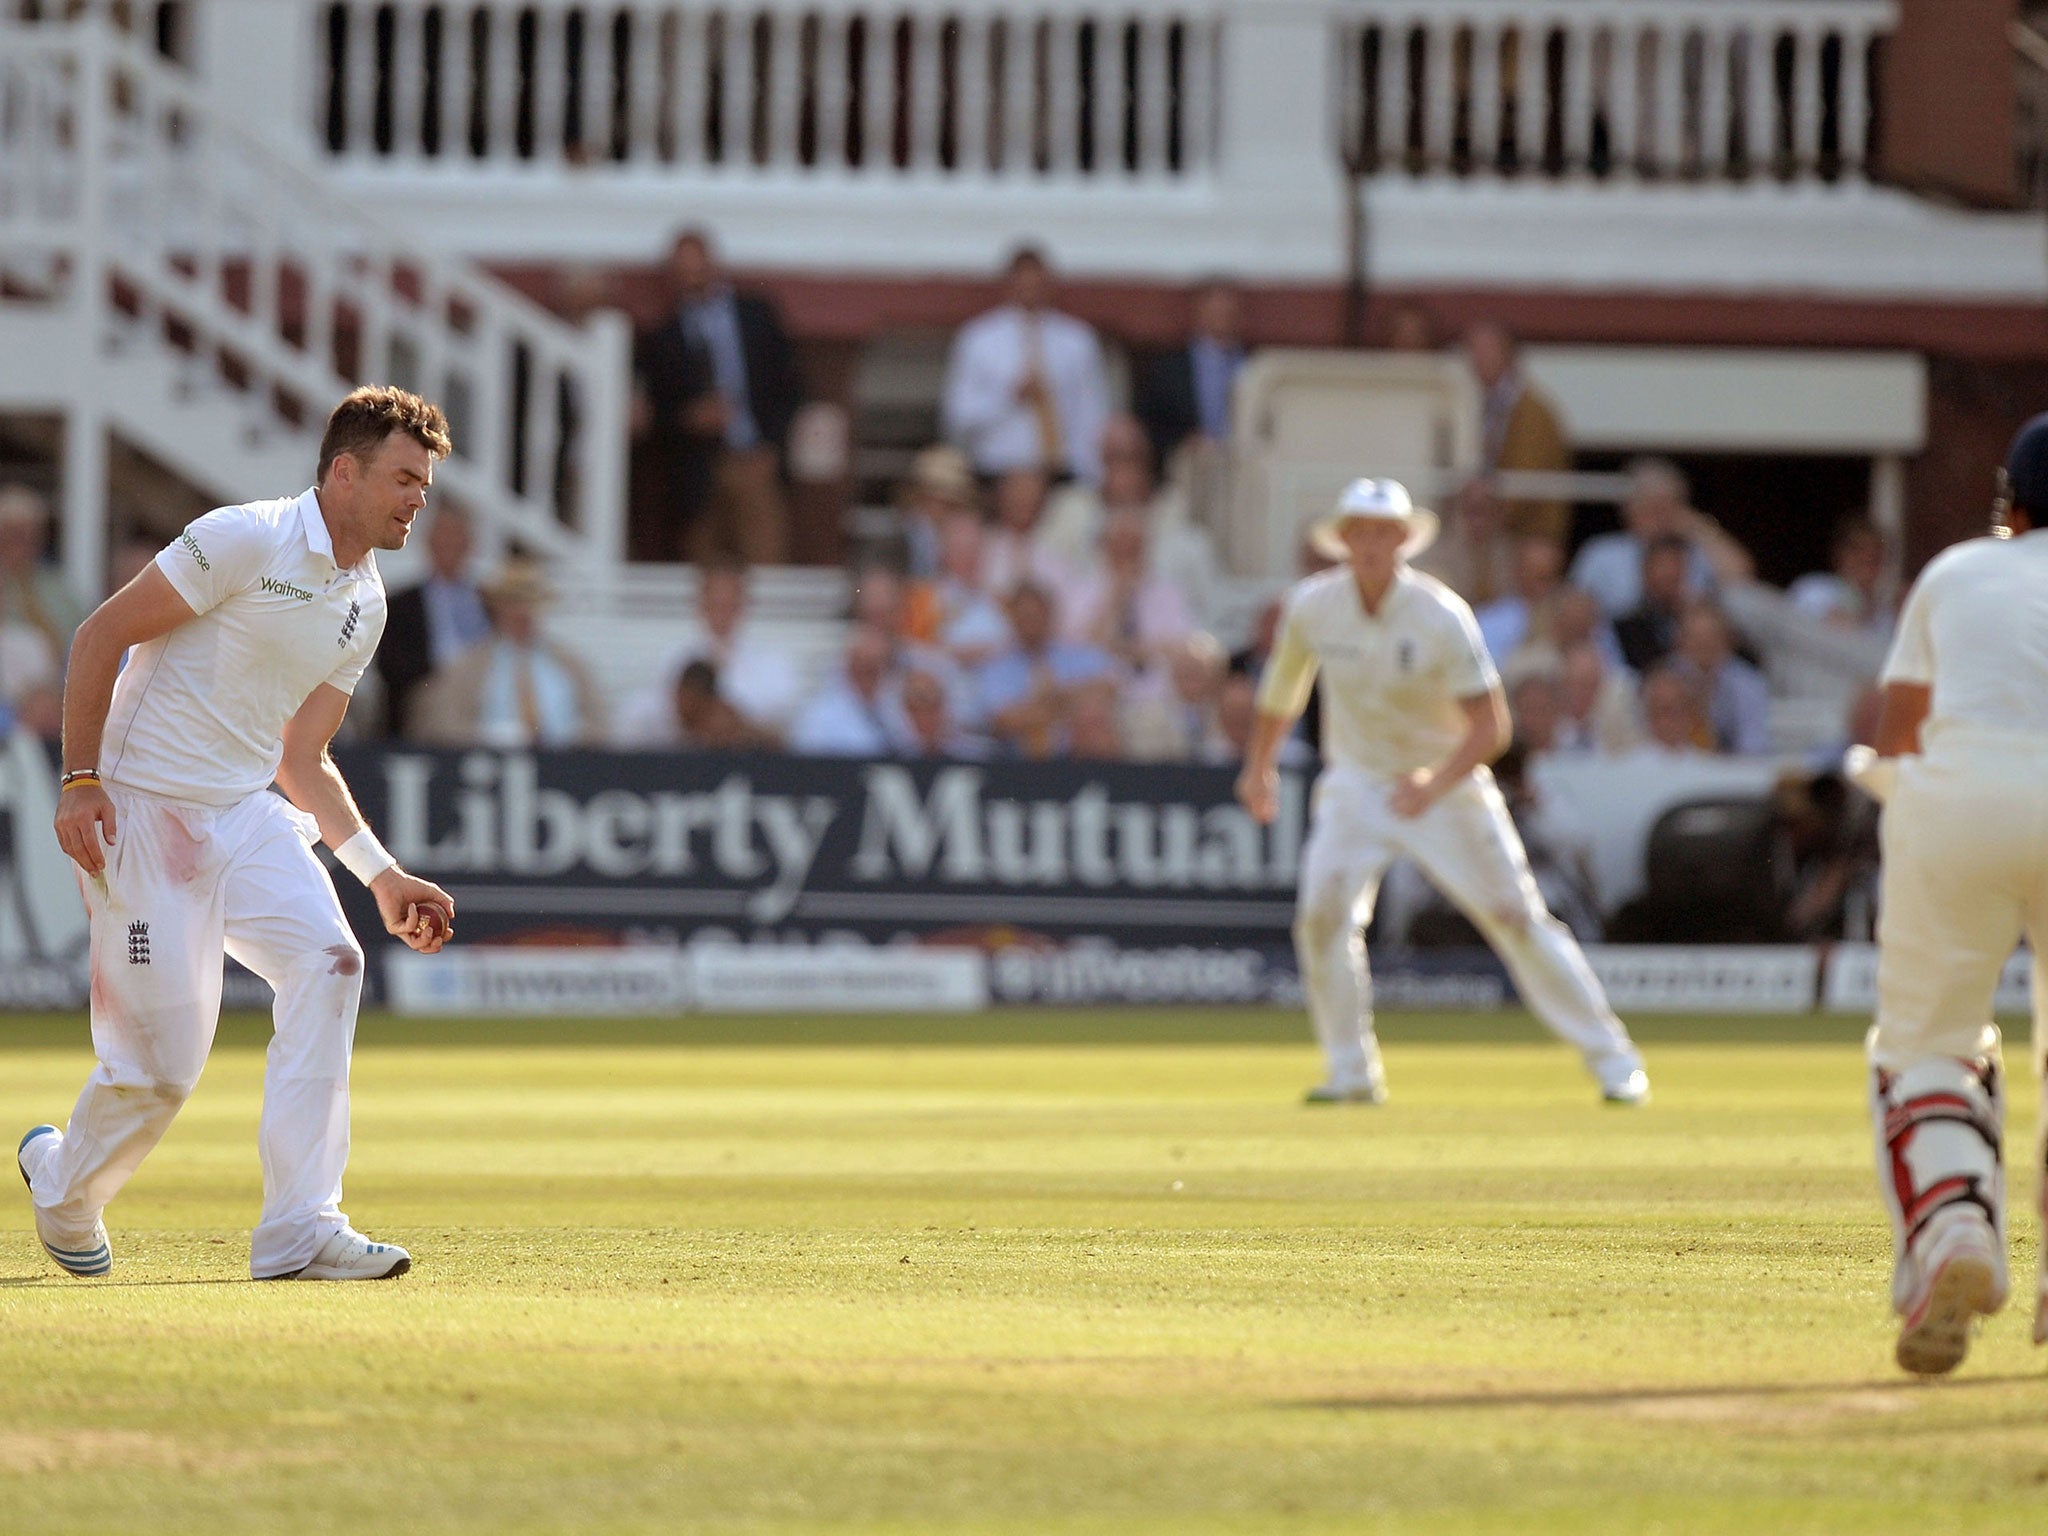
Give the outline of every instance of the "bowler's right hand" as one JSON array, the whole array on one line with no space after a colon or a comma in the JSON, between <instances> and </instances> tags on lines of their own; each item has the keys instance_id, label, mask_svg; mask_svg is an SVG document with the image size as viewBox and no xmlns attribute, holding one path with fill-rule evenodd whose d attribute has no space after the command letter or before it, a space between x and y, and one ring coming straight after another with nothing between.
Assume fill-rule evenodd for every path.
<instances>
[{"instance_id":1,"label":"bowler's right hand","mask_svg":"<svg viewBox=\"0 0 2048 1536\"><path fill-rule=\"evenodd\" d=\"M1276 818L1278 797L1277 768L1273 766L1259 767L1247 762L1236 783L1235 796L1257 824L1268 825Z\"/></svg>"},{"instance_id":2,"label":"bowler's right hand","mask_svg":"<svg viewBox=\"0 0 2048 1536\"><path fill-rule=\"evenodd\" d=\"M99 784L86 783L60 793L53 825L62 850L88 875L99 876L105 869L104 847L113 845L116 837L117 811L111 799Z\"/></svg>"}]
</instances>

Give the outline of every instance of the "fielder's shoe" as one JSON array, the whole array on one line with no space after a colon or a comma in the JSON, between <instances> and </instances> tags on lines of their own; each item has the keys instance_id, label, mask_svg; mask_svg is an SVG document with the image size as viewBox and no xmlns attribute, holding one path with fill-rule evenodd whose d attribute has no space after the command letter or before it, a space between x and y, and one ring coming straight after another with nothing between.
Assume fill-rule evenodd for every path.
<instances>
[{"instance_id":1,"label":"fielder's shoe","mask_svg":"<svg viewBox=\"0 0 2048 1536\"><path fill-rule=\"evenodd\" d=\"M1332 1080L1317 1085L1304 1092L1303 1102L1310 1105L1331 1104L1379 1104L1384 1102L1387 1096L1384 1084L1376 1081L1354 1082L1343 1082Z\"/></svg>"},{"instance_id":2,"label":"fielder's shoe","mask_svg":"<svg viewBox=\"0 0 2048 1536\"><path fill-rule=\"evenodd\" d=\"M267 1280L340 1281L392 1278L406 1273L411 1265L409 1253L401 1247L373 1242L353 1229L345 1227L327 1240L305 1267L289 1273L262 1277Z\"/></svg>"},{"instance_id":3,"label":"fielder's shoe","mask_svg":"<svg viewBox=\"0 0 2048 1536\"><path fill-rule=\"evenodd\" d=\"M1936 1219L1943 1224L1928 1234L1920 1264L1926 1282L1918 1299L1905 1315L1896 1348L1896 1360L1907 1371L1927 1376L1951 1372L1965 1358L1974 1319L1995 1312L2004 1302L1996 1238L1988 1221L1974 1209L1965 1207Z\"/></svg>"},{"instance_id":4,"label":"fielder's shoe","mask_svg":"<svg viewBox=\"0 0 2048 1536\"><path fill-rule=\"evenodd\" d=\"M49 1229L43 1212L33 1201L33 1176L62 1143L62 1132L52 1125L44 1124L32 1128L23 1138L18 1148L17 1164L25 1184L30 1188L32 1206L39 1238L48 1253L59 1266L75 1276L88 1277L105 1275L111 1270L111 1248L103 1221L96 1221L92 1232L85 1238L54 1235Z\"/></svg>"},{"instance_id":5,"label":"fielder's shoe","mask_svg":"<svg viewBox=\"0 0 2048 1536\"><path fill-rule=\"evenodd\" d=\"M1615 1077L1602 1083L1602 1099L1607 1104L1630 1107L1646 1104L1651 1096L1650 1084L1645 1071L1635 1067L1622 1076Z\"/></svg>"}]
</instances>

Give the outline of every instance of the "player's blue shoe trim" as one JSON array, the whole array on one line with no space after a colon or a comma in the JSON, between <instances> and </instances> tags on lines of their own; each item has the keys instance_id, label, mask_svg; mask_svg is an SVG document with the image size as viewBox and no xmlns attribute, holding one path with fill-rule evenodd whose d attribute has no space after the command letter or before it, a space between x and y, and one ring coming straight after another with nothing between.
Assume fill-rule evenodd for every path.
<instances>
[{"instance_id":1,"label":"player's blue shoe trim","mask_svg":"<svg viewBox=\"0 0 2048 1536\"><path fill-rule=\"evenodd\" d=\"M40 1213L37 1213L39 1239L50 1257L62 1268L74 1276L95 1277L110 1273L112 1258L110 1244L102 1226L95 1235L100 1239L92 1248L79 1250L61 1249L40 1236ZM42 1136L61 1134L55 1125L43 1124L32 1128L22 1137L17 1150L17 1168L32 1194L33 1186L24 1156L30 1144Z\"/></svg>"}]
</instances>

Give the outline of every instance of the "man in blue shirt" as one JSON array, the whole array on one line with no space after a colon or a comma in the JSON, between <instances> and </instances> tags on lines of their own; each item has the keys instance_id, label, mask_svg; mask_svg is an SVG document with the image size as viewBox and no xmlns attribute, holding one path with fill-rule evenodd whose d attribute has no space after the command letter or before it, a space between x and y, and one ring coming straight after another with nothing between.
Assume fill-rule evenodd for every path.
<instances>
[{"instance_id":1,"label":"man in blue shirt","mask_svg":"<svg viewBox=\"0 0 2048 1536\"><path fill-rule=\"evenodd\" d=\"M1054 635L1054 612L1051 597L1037 585L1025 581L1014 590L1008 607L1015 644L983 665L978 676L980 712L992 734L1025 757L1051 756L1063 739L1074 692L1082 685L1114 675L1115 661L1095 646L1057 639Z\"/></svg>"}]
</instances>

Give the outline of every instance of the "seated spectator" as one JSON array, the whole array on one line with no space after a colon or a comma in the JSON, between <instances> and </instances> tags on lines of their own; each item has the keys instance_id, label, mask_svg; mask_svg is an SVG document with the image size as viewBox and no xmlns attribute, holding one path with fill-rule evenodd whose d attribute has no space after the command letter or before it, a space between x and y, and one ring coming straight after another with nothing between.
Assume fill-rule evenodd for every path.
<instances>
[{"instance_id":1,"label":"seated spectator","mask_svg":"<svg viewBox=\"0 0 2048 1536\"><path fill-rule=\"evenodd\" d=\"M1118 686L1112 678L1102 677L1081 684L1074 691L1068 714L1063 756L1083 761L1120 761L1126 757L1126 746L1121 727Z\"/></svg>"},{"instance_id":2,"label":"seated spectator","mask_svg":"<svg viewBox=\"0 0 2048 1536\"><path fill-rule=\"evenodd\" d=\"M958 666L944 649L919 639L913 623L914 609L901 577L885 566L871 565L856 573L852 616L855 623L875 629L889 640L887 668L892 678L899 680L915 667L932 673L948 686L949 706L956 721L977 722L977 698L970 673Z\"/></svg>"},{"instance_id":3,"label":"seated spectator","mask_svg":"<svg viewBox=\"0 0 2048 1536\"><path fill-rule=\"evenodd\" d=\"M1676 756L1697 756L1711 752L1713 739L1696 681L1681 668L1669 663L1653 668L1643 679L1640 698L1642 719L1647 738L1636 750L1636 754L1654 759Z\"/></svg>"},{"instance_id":4,"label":"seated spectator","mask_svg":"<svg viewBox=\"0 0 2048 1536\"><path fill-rule=\"evenodd\" d=\"M1046 253L1027 245L1012 254L1005 275L1003 304L972 319L957 333L947 361L941 412L948 438L966 450L978 474L999 475L1025 467L1096 483L1101 470L1097 449L1108 408L1108 380L1099 341L1090 325L1053 307L1054 283Z\"/></svg>"},{"instance_id":5,"label":"seated spectator","mask_svg":"<svg viewBox=\"0 0 2048 1536\"><path fill-rule=\"evenodd\" d=\"M1526 640L1516 654L1535 652L1559 659L1578 645L1591 645L1608 667L1618 672L1629 671L1613 628L1592 597L1581 589L1567 585L1558 590L1551 607L1548 638ZM1503 665L1510 665L1514 659L1512 655Z\"/></svg>"},{"instance_id":6,"label":"seated spectator","mask_svg":"<svg viewBox=\"0 0 2048 1536\"><path fill-rule=\"evenodd\" d=\"M602 738L602 700L587 667L569 651L541 636L540 614L553 595L541 569L530 560L513 559L482 589L492 634L429 676L416 691L411 719L416 737L428 743L516 748L596 745Z\"/></svg>"},{"instance_id":7,"label":"seated spectator","mask_svg":"<svg viewBox=\"0 0 2048 1536\"><path fill-rule=\"evenodd\" d=\"M1154 571L1150 563L1146 514L1137 508L1118 508L1106 517L1100 542L1101 567L1069 588L1062 612L1062 631L1071 638L1115 655L1134 675L1147 672L1195 629L1185 598L1170 580Z\"/></svg>"},{"instance_id":8,"label":"seated spectator","mask_svg":"<svg viewBox=\"0 0 2048 1536\"><path fill-rule=\"evenodd\" d=\"M418 688L430 674L488 637L491 629L482 592L469 573L476 540L470 516L459 504L437 503L424 533L429 571L424 580L389 594L386 627L374 661L384 692L384 734L401 739L410 733L410 711Z\"/></svg>"},{"instance_id":9,"label":"seated spectator","mask_svg":"<svg viewBox=\"0 0 2048 1536\"><path fill-rule=\"evenodd\" d=\"M1132 760L1164 762L1234 762L1215 719L1228 661L1218 643L1208 634L1195 631L1172 649L1167 660L1168 687L1141 691L1127 703L1123 722L1127 753Z\"/></svg>"},{"instance_id":10,"label":"seated spectator","mask_svg":"<svg viewBox=\"0 0 2048 1536\"><path fill-rule=\"evenodd\" d=\"M1219 744L1217 755L1210 760L1219 764L1233 765L1241 762L1248 747L1257 714L1257 684L1252 675L1242 671L1231 671L1225 677L1219 691L1216 713L1216 727ZM1278 767L1301 768L1314 762L1314 752L1298 729L1282 743L1277 756Z\"/></svg>"},{"instance_id":11,"label":"seated spectator","mask_svg":"<svg viewBox=\"0 0 2048 1536\"><path fill-rule=\"evenodd\" d=\"M1071 578L1071 571L1039 542L1049 483L1042 471L1027 468L1006 472L995 480L993 497L995 520L985 548L984 578L987 589L1000 599L1006 599L1021 582L1035 581L1057 590Z\"/></svg>"},{"instance_id":12,"label":"seated spectator","mask_svg":"<svg viewBox=\"0 0 2048 1536\"><path fill-rule=\"evenodd\" d=\"M710 663L721 696L750 727L774 737L785 730L803 700L803 678L789 654L748 625L749 571L743 563L728 557L714 557L700 568L697 601L698 632L673 653L663 667L663 683L632 694L621 707L616 734L622 746L669 745L675 686L688 663L701 660Z\"/></svg>"},{"instance_id":13,"label":"seated spectator","mask_svg":"<svg viewBox=\"0 0 2048 1536\"><path fill-rule=\"evenodd\" d=\"M673 691L673 716L677 729L678 745L703 750L767 750L781 747L780 737L751 723L721 694L717 669L712 662L700 658L687 663L676 679Z\"/></svg>"},{"instance_id":14,"label":"seated spectator","mask_svg":"<svg viewBox=\"0 0 2048 1536\"><path fill-rule=\"evenodd\" d=\"M999 740L1026 757L1048 757L1057 747L1066 728L1072 694L1081 684L1113 677L1116 663L1108 653L1088 644L1056 638L1052 600L1042 588L1026 582L1012 594L1008 608L1013 639L1011 647L982 666L978 679L981 717Z\"/></svg>"},{"instance_id":15,"label":"seated spectator","mask_svg":"<svg viewBox=\"0 0 2048 1536\"><path fill-rule=\"evenodd\" d=\"M1508 695L1513 739L1525 760L1533 761L1557 752L1560 745L1560 729L1563 719L1563 689L1561 668L1532 666L1516 677L1508 687Z\"/></svg>"},{"instance_id":16,"label":"seated spectator","mask_svg":"<svg viewBox=\"0 0 2048 1536\"><path fill-rule=\"evenodd\" d=\"M54 748L61 744L63 700L61 686L54 682L26 690L15 698L11 706L12 720L11 727L5 722L11 707L0 704L0 740L4 740L9 729L28 733Z\"/></svg>"},{"instance_id":17,"label":"seated spectator","mask_svg":"<svg viewBox=\"0 0 2048 1536\"><path fill-rule=\"evenodd\" d=\"M22 711L26 699L38 691L61 688L62 667L60 659L43 629L26 622L0 619L0 718L11 718Z\"/></svg>"},{"instance_id":18,"label":"seated spectator","mask_svg":"<svg viewBox=\"0 0 2048 1536\"><path fill-rule=\"evenodd\" d=\"M1622 670L1609 665L1594 644L1580 643L1562 653L1559 675L1559 715L1553 743L1553 751L1613 755L1629 752L1640 744L1642 735L1637 719L1637 701L1632 679Z\"/></svg>"},{"instance_id":19,"label":"seated spectator","mask_svg":"<svg viewBox=\"0 0 2048 1536\"><path fill-rule=\"evenodd\" d=\"M1562 541L1546 535L1530 534L1515 540L1510 587L1506 593L1475 611L1482 637L1498 666L1526 643L1548 641L1560 593L1565 560Z\"/></svg>"},{"instance_id":20,"label":"seated spectator","mask_svg":"<svg viewBox=\"0 0 2048 1536\"><path fill-rule=\"evenodd\" d=\"M0 626L24 626L42 636L60 674L68 658L71 637L88 612L88 606L75 595L60 569L48 559L52 516L46 499L25 485L0 485Z\"/></svg>"},{"instance_id":21,"label":"seated spectator","mask_svg":"<svg viewBox=\"0 0 2048 1536\"><path fill-rule=\"evenodd\" d=\"M1682 589L1689 595L1707 595L1715 585L1716 573L1709 546L1731 545L1733 541L1690 506L1690 488L1682 472L1668 460L1649 458L1636 460L1628 469L1630 488L1621 510L1622 530L1592 537L1580 549L1570 571L1570 583L1591 593L1608 619L1617 620L1642 606L1642 579L1648 543L1659 538L1678 538L1687 547Z\"/></svg>"},{"instance_id":22,"label":"seated spectator","mask_svg":"<svg viewBox=\"0 0 2048 1536\"><path fill-rule=\"evenodd\" d=\"M1866 633L1888 642L1896 621L1896 606L1886 601L1882 592L1887 550L1883 534L1866 516L1846 517L1836 524L1831 543L1830 570L1802 575L1789 586L1786 596L1795 608L1834 627Z\"/></svg>"},{"instance_id":23,"label":"seated spectator","mask_svg":"<svg viewBox=\"0 0 2048 1536\"><path fill-rule=\"evenodd\" d=\"M1513 541L1507 527L1507 509L1490 482L1482 477L1467 483L1443 512L1443 528L1435 542L1414 561L1415 568L1444 582L1476 609L1491 603L1510 590L1512 581Z\"/></svg>"},{"instance_id":24,"label":"seated spectator","mask_svg":"<svg viewBox=\"0 0 2048 1536\"><path fill-rule=\"evenodd\" d=\"M789 734L790 750L809 755L863 757L890 755L908 740L890 667L894 645L891 637L870 624L859 624L849 637L842 669L799 711Z\"/></svg>"},{"instance_id":25,"label":"seated spectator","mask_svg":"<svg viewBox=\"0 0 2048 1536\"><path fill-rule=\"evenodd\" d=\"M939 569L932 579L916 584L909 597L907 632L921 644L934 645L960 667L974 669L1006 646L1010 638L1007 616L984 582L985 531L979 515L970 508L957 508L945 515L940 528Z\"/></svg>"},{"instance_id":26,"label":"seated spectator","mask_svg":"<svg viewBox=\"0 0 2048 1536\"><path fill-rule=\"evenodd\" d=\"M1148 557L1152 572L1178 587L1198 623L1210 613L1219 576L1216 554L1208 534L1193 522L1184 488L1158 486L1149 438L1135 416L1125 413L1110 417L1102 439L1103 480L1099 488L1072 482L1051 494L1037 535L1039 546L1064 570L1085 577L1100 565L1100 540L1109 514L1130 508L1143 514L1147 529Z\"/></svg>"},{"instance_id":27,"label":"seated spectator","mask_svg":"<svg viewBox=\"0 0 2048 1536\"><path fill-rule=\"evenodd\" d=\"M899 494L903 519L907 573L915 579L928 580L939 575L941 556L941 530L948 516L959 510L978 512L978 494L971 464L959 449L940 444L917 453L910 476Z\"/></svg>"},{"instance_id":28,"label":"seated spectator","mask_svg":"<svg viewBox=\"0 0 2048 1536\"><path fill-rule=\"evenodd\" d=\"M1614 632L1624 660L1635 672L1644 672L1666 658L1677 645L1681 618L1688 602L1687 575L1690 547L1684 539L1675 535L1658 535L1646 541L1641 549L1640 600L1634 608L1614 621Z\"/></svg>"},{"instance_id":29,"label":"seated spectator","mask_svg":"<svg viewBox=\"0 0 2048 1536\"><path fill-rule=\"evenodd\" d=\"M1769 751L1769 689L1762 675L1754 666L1734 654L1733 633L1725 616L1712 603L1697 602L1685 612L1671 663L1691 675L1704 702L1715 749L1740 755L1760 755Z\"/></svg>"},{"instance_id":30,"label":"seated spectator","mask_svg":"<svg viewBox=\"0 0 2048 1536\"><path fill-rule=\"evenodd\" d=\"M1190 332L1186 340L1161 355L1142 373L1135 394L1136 412L1156 455L1155 467L1169 459L1190 439L1218 448L1227 443L1230 435L1234 387L1246 360L1239 294L1233 283L1210 278L1193 295Z\"/></svg>"},{"instance_id":31,"label":"seated spectator","mask_svg":"<svg viewBox=\"0 0 2048 1536\"><path fill-rule=\"evenodd\" d=\"M901 712L908 731L903 746L904 755L958 759L978 759L988 755L989 742L960 729L951 716L945 683L929 671L913 670L904 678L900 693Z\"/></svg>"}]
</instances>

